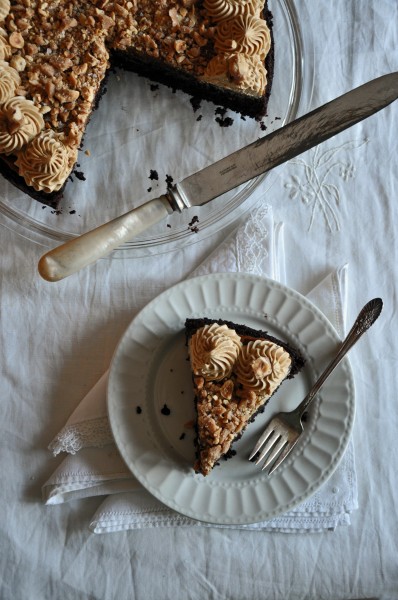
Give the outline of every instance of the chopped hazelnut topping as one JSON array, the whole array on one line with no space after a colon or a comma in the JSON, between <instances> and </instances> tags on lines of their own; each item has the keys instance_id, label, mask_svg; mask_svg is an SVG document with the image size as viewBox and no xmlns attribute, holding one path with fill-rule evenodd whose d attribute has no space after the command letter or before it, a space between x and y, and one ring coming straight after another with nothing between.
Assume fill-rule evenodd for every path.
<instances>
[{"instance_id":1,"label":"chopped hazelnut topping","mask_svg":"<svg viewBox=\"0 0 398 600\"><path fill-rule=\"evenodd\" d=\"M9 37L9 43L12 48L19 49L23 48L25 42L20 32L16 31L14 31Z\"/></svg>"}]
</instances>

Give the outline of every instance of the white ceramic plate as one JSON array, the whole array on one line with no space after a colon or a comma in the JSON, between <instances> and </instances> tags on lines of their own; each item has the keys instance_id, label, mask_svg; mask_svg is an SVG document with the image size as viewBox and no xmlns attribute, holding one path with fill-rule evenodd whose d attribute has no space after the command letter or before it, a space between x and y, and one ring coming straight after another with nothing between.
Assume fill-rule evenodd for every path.
<instances>
[{"instance_id":1,"label":"white ceramic plate","mask_svg":"<svg viewBox=\"0 0 398 600\"><path fill-rule=\"evenodd\" d=\"M354 419L354 385L349 361L345 358L323 387L320 398L310 410L303 437L292 454L272 476L268 476L247 459L262 429L272 414L280 410L290 410L302 400L315 378L330 360L338 345L338 337L332 326L319 310L298 293L274 281L251 275L227 273L193 278L176 285L159 296L142 310L127 329L116 351L111 366L108 391L108 405L111 427L119 450L129 468L145 488L167 506L189 517L215 524L245 524L263 521L290 510L315 492L332 473L341 459L349 439ZM194 473L192 466L194 459L193 430L186 426L194 417L193 393L184 335L185 318L201 316L226 319L265 330L295 345L301 350L307 359L307 364L299 375L283 384L264 411L247 429L241 440L234 445L236 456L218 465L207 478Z\"/></svg>"}]
</instances>

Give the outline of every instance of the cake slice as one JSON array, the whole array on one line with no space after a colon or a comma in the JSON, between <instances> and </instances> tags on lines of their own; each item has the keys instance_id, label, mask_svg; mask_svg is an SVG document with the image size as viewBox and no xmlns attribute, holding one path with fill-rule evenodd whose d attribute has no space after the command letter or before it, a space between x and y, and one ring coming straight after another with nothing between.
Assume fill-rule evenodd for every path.
<instances>
[{"instance_id":1,"label":"cake slice","mask_svg":"<svg viewBox=\"0 0 398 600\"><path fill-rule=\"evenodd\" d=\"M196 472L208 475L221 458L230 456L232 443L240 438L247 425L265 406L284 380L293 377L304 366L304 359L297 349L265 332L227 321L202 318L186 320L185 329L194 388L196 413L196 437L195 442L197 459L194 467Z\"/></svg>"}]
</instances>

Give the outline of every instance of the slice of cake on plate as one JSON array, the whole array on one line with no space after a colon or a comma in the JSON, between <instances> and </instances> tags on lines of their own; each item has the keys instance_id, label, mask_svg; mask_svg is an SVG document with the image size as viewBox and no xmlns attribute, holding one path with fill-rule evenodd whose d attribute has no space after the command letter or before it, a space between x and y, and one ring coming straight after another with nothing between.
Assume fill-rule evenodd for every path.
<instances>
[{"instance_id":1,"label":"slice of cake on plate","mask_svg":"<svg viewBox=\"0 0 398 600\"><path fill-rule=\"evenodd\" d=\"M193 378L196 413L196 447L197 459L194 467L196 472L208 475L221 457L231 456L231 447L234 441L240 438L246 427L265 406L284 380L293 377L304 366L304 360L298 350L265 332L227 321L203 319L186 319L185 328L189 357Z\"/></svg>"},{"instance_id":2,"label":"slice of cake on plate","mask_svg":"<svg viewBox=\"0 0 398 600\"><path fill-rule=\"evenodd\" d=\"M272 18L263 0L50 0L0 0L0 172L24 192L46 204L56 206L74 169L87 125L104 89L104 83L111 67L119 67L134 71L151 79L187 93L197 100L205 99L248 116L259 117L265 114L273 76Z\"/></svg>"}]
</instances>

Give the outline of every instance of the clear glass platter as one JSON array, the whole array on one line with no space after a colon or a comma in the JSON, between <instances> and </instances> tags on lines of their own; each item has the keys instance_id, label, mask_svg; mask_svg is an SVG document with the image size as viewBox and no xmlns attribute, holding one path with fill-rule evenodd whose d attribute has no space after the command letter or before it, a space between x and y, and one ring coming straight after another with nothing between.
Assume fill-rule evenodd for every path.
<instances>
[{"instance_id":1,"label":"clear glass platter","mask_svg":"<svg viewBox=\"0 0 398 600\"><path fill-rule=\"evenodd\" d=\"M313 71L311 46L307 31L304 36L299 25L306 22L305 14L298 18L292 0L270 0L270 8L274 17L275 57L275 74L267 116L260 123L229 111L223 116L213 104L204 102L195 110L189 96L123 71L111 72L107 85L107 90L89 124L79 156L79 171L84 174L85 182L75 177L68 185L59 210L54 210L31 199L0 177L0 224L47 248L69 240L165 192L170 177L176 182L285 124L309 109L312 92ZM253 192L267 177L266 189L272 185L272 173L250 181L203 207L186 210L169 218L118 249L114 255L137 257L166 252L198 241L218 230L234 223L257 201ZM194 214L199 217L198 232L189 226ZM227 127L225 118L233 120Z\"/></svg>"}]
</instances>

